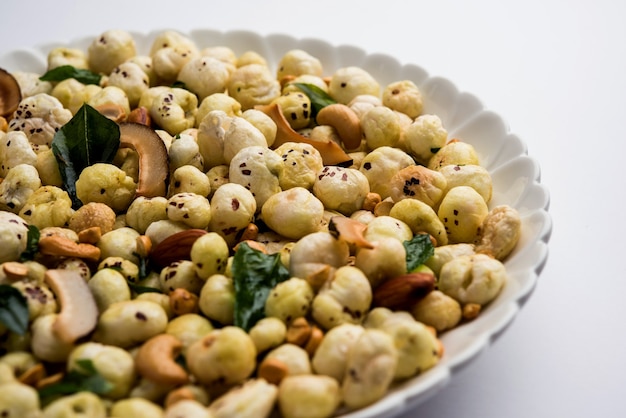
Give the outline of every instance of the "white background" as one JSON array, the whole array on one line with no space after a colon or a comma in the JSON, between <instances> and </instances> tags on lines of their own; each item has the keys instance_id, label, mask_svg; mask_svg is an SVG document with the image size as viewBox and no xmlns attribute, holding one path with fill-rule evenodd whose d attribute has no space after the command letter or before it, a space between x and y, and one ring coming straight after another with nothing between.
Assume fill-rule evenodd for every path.
<instances>
[{"instance_id":1,"label":"white background","mask_svg":"<svg viewBox=\"0 0 626 418\"><path fill-rule=\"evenodd\" d=\"M456 376L449 385L405 416L485 418L626 417L626 283L625 208L626 134L624 129L626 88L626 2L598 0L592 2L536 0L514 2L478 0L469 2L437 1L242 1L107 1L96 2L61 0L43 1L4 1L0 21L0 53L19 47L97 34L112 28L143 31L158 28L190 29L207 28L220 30L247 29L263 34L286 33L296 37L317 37L334 44L351 44L371 52L382 52L452 80L460 90L473 93L508 122L510 129L527 143L529 152L542 166L542 181L550 190L553 225L548 262L531 297L503 335Z\"/></svg>"}]
</instances>

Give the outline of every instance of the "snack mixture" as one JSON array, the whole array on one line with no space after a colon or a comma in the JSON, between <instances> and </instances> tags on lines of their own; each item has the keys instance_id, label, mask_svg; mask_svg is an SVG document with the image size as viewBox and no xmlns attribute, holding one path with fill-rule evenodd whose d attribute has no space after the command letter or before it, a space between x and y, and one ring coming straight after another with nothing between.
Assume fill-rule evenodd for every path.
<instances>
[{"instance_id":1,"label":"snack mixture","mask_svg":"<svg viewBox=\"0 0 626 418\"><path fill-rule=\"evenodd\" d=\"M472 145L450 137L438 115L424 114L421 90L409 79L382 85L362 68L346 67L327 74L320 60L303 50L287 50L273 71L265 58L252 50L237 56L228 46L198 45L181 33L166 30L154 37L151 49L141 56L130 33L112 29L93 39L87 50L59 47L49 51L46 74L0 72L0 417L12 417L326 417L361 408L380 400L394 385L433 368L445 352L438 335L472 319L499 294L508 279L503 262L519 240L521 221L517 210L505 205L489 207L493 186Z\"/></svg>"}]
</instances>

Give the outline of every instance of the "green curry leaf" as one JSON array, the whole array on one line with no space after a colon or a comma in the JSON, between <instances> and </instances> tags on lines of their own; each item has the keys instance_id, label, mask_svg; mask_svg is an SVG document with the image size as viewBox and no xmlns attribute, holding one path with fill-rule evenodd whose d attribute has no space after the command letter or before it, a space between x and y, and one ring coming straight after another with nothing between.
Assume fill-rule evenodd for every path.
<instances>
[{"instance_id":1,"label":"green curry leaf","mask_svg":"<svg viewBox=\"0 0 626 418\"><path fill-rule=\"evenodd\" d=\"M91 360L87 359L79 359L76 363L78 367L71 370L58 382L44 387L39 390L39 395L41 399L45 399L59 395L66 395L84 391L88 391L100 395L107 394L112 388L112 384L103 377L94 366Z\"/></svg>"},{"instance_id":2,"label":"green curry leaf","mask_svg":"<svg viewBox=\"0 0 626 418\"><path fill-rule=\"evenodd\" d=\"M28 261L34 259L38 251L38 245L40 237L40 232L38 228L34 225L29 225L27 235L27 244L25 250L21 253L20 257L20 261Z\"/></svg>"},{"instance_id":3,"label":"green curry leaf","mask_svg":"<svg viewBox=\"0 0 626 418\"><path fill-rule=\"evenodd\" d=\"M428 234L416 234L410 241L404 241L404 245L406 252L407 271L410 272L421 265L433 255L434 255L434 247Z\"/></svg>"},{"instance_id":4,"label":"green curry leaf","mask_svg":"<svg viewBox=\"0 0 626 418\"><path fill-rule=\"evenodd\" d=\"M26 299L18 289L10 285L0 285L0 321L6 328L15 333L20 335L24 335L28 329L29 317L28 305Z\"/></svg>"},{"instance_id":5,"label":"green curry leaf","mask_svg":"<svg viewBox=\"0 0 626 418\"><path fill-rule=\"evenodd\" d=\"M69 122L64 125L55 135L52 142L52 150L57 161L65 189L70 196L74 210L83 205L77 196L75 184L83 169L93 164L101 162L108 163L112 162L120 144L120 130L117 124L101 114L91 106L84 104Z\"/></svg>"},{"instance_id":6,"label":"green curry leaf","mask_svg":"<svg viewBox=\"0 0 626 418\"><path fill-rule=\"evenodd\" d=\"M72 78L84 84L92 84L99 85L101 80L102 76L87 69L79 69L69 65L64 65L51 69L39 78L42 81L50 81L57 82Z\"/></svg>"},{"instance_id":7,"label":"green curry leaf","mask_svg":"<svg viewBox=\"0 0 626 418\"><path fill-rule=\"evenodd\" d=\"M235 325L247 331L259 320L265 316L264 309L266 300L271 290L279 283L289 278L289 273L287 269L281 262L279 254L267 255L250 247L245 243L241 243L233 258L232 270L235 292Z\"/></svg>"},{"instance_id":8,"label":"green curry leaf","mask_svg":"<svg viewBox=\"0 0 626 418\"><path fill-rule=\"evenodd\" d=\"M300 83L294 83L294 85L304 92L308 96L311 101L312 113L311 117L315 118L318 112L324 107L336 103L336 101L329 96L326 92L317 86L312 84Z\"/></svg>"}]
</instances>

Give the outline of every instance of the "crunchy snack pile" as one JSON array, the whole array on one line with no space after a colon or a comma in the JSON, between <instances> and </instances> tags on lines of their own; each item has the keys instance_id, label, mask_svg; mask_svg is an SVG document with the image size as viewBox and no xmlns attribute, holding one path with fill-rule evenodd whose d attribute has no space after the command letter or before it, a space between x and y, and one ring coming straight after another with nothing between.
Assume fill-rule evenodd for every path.
<instances>
[{"instance_id":1,"label":"crunchy snack pile","mask_svg":"<svg viewBox=\"0 0 626 418\"><path fill-rule=\"evenodd\" d=\"M508 278L503 262L518 242L522 222L516 209L505 205L491 207L492 180L471 144L450 137L438 115L425 114L420 88L407 79L382 86L363 68L345 67L328 74L319 59L302 50L287 50L274 69L254 50L237 55L226 45L196 45L189 37L170 30L157 34L147 55L140 55L129 32L113 29L95 37L87 50L59 47L49 51L47 73L0 72L0 416L13 418L46 417L327 417L362 408L382 399L390 388L435 366L445 352L439 335L475 317L500 293Z\"/></svg>"}]
</instances>

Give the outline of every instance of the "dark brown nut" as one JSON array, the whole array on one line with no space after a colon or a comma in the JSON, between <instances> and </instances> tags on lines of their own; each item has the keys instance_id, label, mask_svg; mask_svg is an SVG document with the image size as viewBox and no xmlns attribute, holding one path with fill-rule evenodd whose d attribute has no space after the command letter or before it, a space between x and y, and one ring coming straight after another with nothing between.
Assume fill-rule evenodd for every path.
<instances>
[{"instance_id":1,"label":"dark brown nut","mask_svg":"<svg viewBox=\"0 0 626 418\"><path fill-rule=\"evenodd\" d=\"M392 278L384 282L373 291L373 306L384 307L394 310L402 310L410 309L411 306L420 300L433 290L435 285L435 276L429 273L418 273L411 273Z\"/></svg>"}]
</instances>

